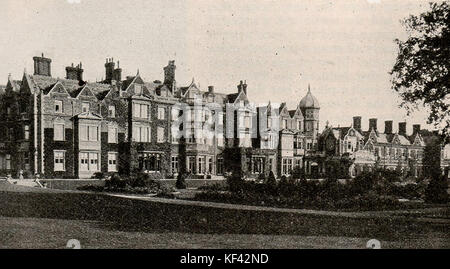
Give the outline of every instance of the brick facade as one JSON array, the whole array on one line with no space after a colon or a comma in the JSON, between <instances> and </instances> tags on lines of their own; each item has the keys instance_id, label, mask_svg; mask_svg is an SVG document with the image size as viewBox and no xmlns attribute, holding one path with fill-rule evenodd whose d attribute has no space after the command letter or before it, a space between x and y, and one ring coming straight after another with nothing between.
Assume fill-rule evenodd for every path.
<instances>
[{"instance_id":1,"label":"brick facade","mask_svg":"<svg viewBox=\"0 0 450 269\"><path fill-rule=\"evenodd\" d=\"M349 129L328 128L319 135L319 104L310 89L294 110L288 110L286 104L254 107L248 99L247 83L241 80L235 93L227 94L216 92L213 86L209 86L207 91L201 91L194 80L187 87L177 87L174 60L164 67L164 81L144 82L139 73L122 80L122 69L108 58L105 65L106 80L94 83L83 81L82 64L66 67L66 79L52 78L51 73L51 59L34 56L35 68L33 76L25 72L20 82L9 77L6 86L0 89L0 173L18 177L21 170L26 178L37 174L46 178L81 178L92 177L96 172L128 174L138 171L146 172L157 178L174 177L180 173L186 173L195 178L211 178L238 170L251 179L266 176L272 171L278 176L290 174L297 165L308 174L319 174L324 171L322 159L331 154L341 156L345 151L339 150L344 144ZM360 131L360 119L354 126L362 139L361 150L366 150L378 158L376 163L391 167L398 166L399 161L382 155L380 151L387 145L391 148L405 148L406 152L421 153L424 145L420 135L410 136L403 134L382 134L375 129L364 132ZM326 149L326 143L330 139L337 148L332 152ZM192 136L199 130L209 130L210 136ZM449 160L442 159L442 164L449 164ZM420 157L414 165L421 166ZM184 119L183 124L176 126L180 119ZM387 131L393 128L388 122ZM376 120L370 123L376 126ZM444 153L446 159L450 154ZM405 126L401 125L402 133ZM442 147L448 152L448 147Z\"/></svg>"}]
</instances>

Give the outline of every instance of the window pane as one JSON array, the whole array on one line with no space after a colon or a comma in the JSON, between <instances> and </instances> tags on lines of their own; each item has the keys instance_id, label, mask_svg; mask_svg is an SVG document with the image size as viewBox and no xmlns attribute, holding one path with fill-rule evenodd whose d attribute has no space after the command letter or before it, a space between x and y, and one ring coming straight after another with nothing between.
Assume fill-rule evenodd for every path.
<instances>
[{"instance_id":1,"label":"window pane","mask_svg":"<svg viewBox=\"0 0 450 269\"><path fill-rule=\"evenodd\" d=\"M140 117L140 104L138 104L134 103L133 106L134 107L133 112L134 112L133 115L135 117Z\"/></svg>"},{"instance_id":2,"label":"window pane","mask_svg":"<svg viewBox=\"0 0 450 269\"><path fill-rule=\"evenodd\" d=\"M64 140L64 125L62 124L54 124L54 140L56 141L60 141Z\"/></svg>"},{"instance_id":3,"label":"window pane","mask_svg":"<svg viewBox=\"0 0 450 269\"><path fill-rule=\"evenodd\" d=\"M109 128L108 129L108 143L117 143L117 128L111 127Z\"/></svg>"},{"instance_id":4,"label":"window pane","mask_svg":"<svg viewBox=\"0 0 450 269\"><path fill-rule=\"evenodd\" d=\"M98 141L98 127L96 126L89 126L89 141Z\"/></svg>"},{"instance_id":5,"label":"window pane","mask_svg":"<svg viewBox=\"0 0 450 269\"><path fill-rule=\"evenodd\" d=\"M80 140L83 141L87 141L88 139L88 127L85 125L80 125Z\"/></svg>"}]
</instances>

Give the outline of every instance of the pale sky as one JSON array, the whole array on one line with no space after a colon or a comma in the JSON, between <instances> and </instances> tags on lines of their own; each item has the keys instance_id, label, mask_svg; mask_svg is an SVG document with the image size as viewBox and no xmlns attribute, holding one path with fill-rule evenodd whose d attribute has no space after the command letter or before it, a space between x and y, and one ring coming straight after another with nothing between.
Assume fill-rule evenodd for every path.
<instances>
[{"instance_id":1,"label":"pale sky","mask_svg":"<svg viewBox=\"0 0 450 269\"><path fill-rule=\"evenodd\" d=\"M123 77L136 74L138 68L142 77L148 81L163 80L163 68L169 60L175 60L177 67L176 75L177 85L182 86L189 84L193 77L204 91L208 85L214 85L217 92L231 93L237 91L236 85L242 80L247 80L249 99L255 103L286 102L289 109L294 109L307 91L308 83L321 106L320 117L322 130L327 120L334 126L349 126L354 115L362 116L363 129L368 129L368 118L378 117L378 129L384 130L384 120L394 120L394 132L402 120L408 121L408 132L412 131L412 124L419 123L426 127L426 113L419 112L407 118L404 109L398 108L399 99L391 89L389 72L396 58L397 49L394 38L404 39L406 34L400 20L413 13L418 14L428 8L427 1L411 0L310 1L216 0L166 1L142 0L113 1L106 0L0 0L1 5L0 44L1 51L0 74L0 84L5 85L10 72L15 80L21 78L25 67L30 74L34 71L32 57L43 53L52 59L52 76L65 78L65 66L82 61L84 70L84 79L90 81L100 80L105 76L104 65L106 58L113 57L123 69Z\"/></svg>"}]
</instances>

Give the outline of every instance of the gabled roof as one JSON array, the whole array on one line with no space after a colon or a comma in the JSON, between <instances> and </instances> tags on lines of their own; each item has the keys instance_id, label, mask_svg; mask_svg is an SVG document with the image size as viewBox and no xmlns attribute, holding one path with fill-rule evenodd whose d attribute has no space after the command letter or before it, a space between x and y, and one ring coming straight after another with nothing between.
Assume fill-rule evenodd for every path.
<instances>
[{"instance_id":1,"label":"gabled roof","mask_svg":"<svg viewBox=\"0 0 450 269\"><path fill-rule=\"evenodd\" d=\"M75 80L59 79L51 77L38 75L26 75L30 88L33 88L37 90L41 90L44 94L48 94L52 89L58 82L62 84L67 92L72 95L71 92L76 90L81 87L79 81Z\"/></svg>"},{"instance_id":2,"label":"gabled roof","mask_svg":"<svg viewBox=\"0 0 450 269\"><path fill-rule=\"evenodd\" d=\"M144 87L146 87L149 92L152 93L156 93L157 89L160 89L165 86L166 87L168 87L160 82L144 82Z\"/></svg>"},{"instance_id":3,"label":"gabled roof","mask_svg":"<svg viewBox=\"0 0 450 269\"><path fill-rule=\"evenodd\" d=\"M227 95L227 99L229 103L234 103L237 98L239 94L240 93L232 93L234 94L229 94Z\"/></svg>"},{"instance_id":4,"label":"gabled roof","mask_svg":"<svg viewBox=\"0 0 450 269\"><path fill-rule=\"evenodd\" d=\"M15 92L19 92L21 87L22 81L18 80L13 80L11 81L12 89Z\"/></svg>"},{"instance_id":5,"label":"gabled roof","mask_svg":"<svg viewBox=\"0 0 450 269\"><path fill-rule=\"evenodd\" d=\"M20 92L21 84L22 82L17 80L13 80L11 77L11 75L9 75L8 78L8 82L5 88L5 92L7 89L12 91L13 92Z\"/></svg>"},{"instance_id":6,"label":"gabled roof","mask_svg":"<svg viewBox=\"0 0 450 269\"><path fill-rule=\"evenodd\" d=\"M100 115L93 113L90 111L86 111L88 112L84 112L79 114L73 117L84 119L88 119L99 120L103 119Z\"/></svg>"},{"instance_id":7,"label":"gabled roof","mask_svg":"<svg viewBox=\"0 0 450 269\"><path fill-rule=\"evenodd\" d=\"M424 146L425 146L425 143L421 135L419 134L421 133L416 133L415 135L411 135L410 137L410 141L411 145Z\"/></svg>"},{"instance_id":8,"label":"gabled roof","mask_svg":"<svg viewBox=\"0 0 450 269\"><path fill-rule=\"evenodd\" d=\"M280 105L279 110L279 115L281 116L283 114L287 116L291 117L289 112L287 108L287 106L285 102L284 102Z\"/></svg>"},{"instance_id":9,"label":"gabled roof","mask_svg":"<svg viewBox=\"0 0 450 269\"><path fill-rule=\"evenodd\" d=\"M189 91L194 90L199 91L199 89L195 82L195 79L193 78L189 86L185 87L183 87L179 88L181 93L181 97L182 95L183 97L187 95Z\"/></svg>"},{"instance_id":10,"label":"gabled roof","mask_svg":"<svg viewBox=\"0 0 450 269\"><path fill-rule=\"evenodd\" d=\"M380 143L389 143L390 140L388 135L383 133L377 132L376 131L377 135L377 141L375 142Z\"/></svg>"},{"instance_id":11,"label":"gabled roof","mask_svg":"<svg viewBox=\"0 0 450 269\"><path fill-rule=\"evenodd\" d=\"M243 99L245 103L248 103L248 100L244 92L242 91L241 91L237 93L229 94L227 95L227 99L229 103L233 103L234 104L239 99Z\"/></svg>"},{"instance_id":12,"label":"gabled roof","mask_svg":"<svg viewBox=\"0 0 450 269\"><path fill-rule=\"evenodd\" d=\"M89 94L97 99L99 99L98 98L95 93L88 84L83 85L85 86L80 87L72 92L71 91L71 96L74 98L79 98L83 92L85 95L89 95Z\"/></svg>"},{"instance_id":13,"label":"gabled roof","mask_svg":"<svg viewBox=\"0 0 450 269\"><path fill-rule=\"evenodd\" d=\"M99 100L103 100L106 96L111 90L114 90L114 87L108 84L98 83L88 83L87 85L92 92L97 98Z\"/></svg>"},{"instance_id":14,"label":"gabled roof","mask_svg":"<svg viewBox=\"0 0 450 269\"><path fill-rule=\"evenodd\" d=\"M296 110L290 110L289 112L292 118L296 117L297 118L303 119L304 117L302 111L301 113L301 109L300 106L297 106Z\"/></svg>"},{"instance_id":15,"label":"gabled roof","mask_svg":"<svg viewBox=\"0 0 450 269\"><path fill-rule=\"evenodd\" d=\"M44 94L49 94L51 92L56 92L69 94L69 93L61 82L58 81L58 82L53 85L54 86L48 87L48 88L44 90Z\"/></svg>"},{"instance_id":16,"label":"gabled roof","mask_svg":"<svg viewBox=\"0 0 450 269\"><path fill-rule=\"evenodd\" d=\"M400 144L403 145L409 145L411 144L408 139L404 136L402 135L398 135L399 141L400 139Z\"/></svg>"}]
</instances>

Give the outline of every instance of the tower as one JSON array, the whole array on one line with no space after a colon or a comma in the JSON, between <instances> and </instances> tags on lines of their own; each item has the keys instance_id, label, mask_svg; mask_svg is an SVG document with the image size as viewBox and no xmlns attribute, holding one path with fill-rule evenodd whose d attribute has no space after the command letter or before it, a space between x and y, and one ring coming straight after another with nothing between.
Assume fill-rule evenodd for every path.
<instances>
[{"instance_id":1,"label":"tower","mask_svg":"<svg viewBox=\"0 0 450 269\"><path fill-rule=\"evenodd\" d=\"M305 134L312 137L317 138L319 127L319 114L320 108L318 100L312 95L309 84L308 86L308 91L305 97L301 99L299 106L304 117L304 126Z\"/></svg>"}]
</instances>

